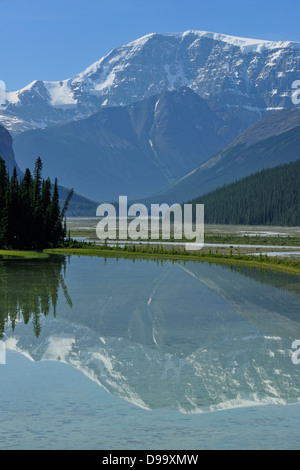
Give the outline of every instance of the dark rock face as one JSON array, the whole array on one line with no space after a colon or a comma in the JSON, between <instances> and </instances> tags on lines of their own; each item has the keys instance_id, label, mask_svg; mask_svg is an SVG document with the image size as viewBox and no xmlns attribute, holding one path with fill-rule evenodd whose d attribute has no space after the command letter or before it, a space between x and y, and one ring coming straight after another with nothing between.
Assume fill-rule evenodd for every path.
<instances>
[{"instance_id":1,"label":"dark rock face","mask_svg":"<svg viewBox=\"0 0 300 470\"><path fill-rule=\"evenodd\" d=\"M16 162L12 144L12 138L9 132L2 126L0 126L0 157L2 157L5 161L5 163L11 175L12 172L15 165L17 169L20 174L21 172Z\"/></svg>"}]
</instances>

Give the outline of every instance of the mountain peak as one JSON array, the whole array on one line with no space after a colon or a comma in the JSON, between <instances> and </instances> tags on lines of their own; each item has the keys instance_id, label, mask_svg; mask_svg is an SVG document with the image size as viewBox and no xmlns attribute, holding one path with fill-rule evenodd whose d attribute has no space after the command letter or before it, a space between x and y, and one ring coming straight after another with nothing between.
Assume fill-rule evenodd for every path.
<instances>
[{"instance_id":1,"label":"mountain peak","mask_svg":"<svg viewBox=\"0 0 300 470\"><path fill-rule=\"evenodd\" d=\"M259 53L267 49L270 50L274 49L291 47L296 48L300 48L300 42L289 41L266 40L254 38L241 37L227 34L201 30L188 30L184 32L177 32L161 33L153 32L127 44L127 46L136 45L143 45L150 39L156 37L169 37L183 40L184 39L193 36L199 38L207 38L215 41L219 41L236 46L245 51L249 51L251 50Z\"/></svg>"},{"instance_id":2,"label":"mountain peak","mask_svg":"<svg viewBox=\"0 0 300 470\"><path fill-rule=\"evenodd\" d=\"M96 112L103 106L124 106L167 91L176 90L182 87L189 87L203 98L215 99L219 104L241 110L245 113L256 114L259 119L268 112L293 106L291 98L291 83L299 78L298 73L300 66L300 43L288 41L271 41L239 37L206 31L188 30L181 33L161 33L153 32L115 49L74 77L60 81L35 81L21 90L6 94L6 103L0 106L2 113L14 116L34 127L42 127L59 124L88 116ZM4 122L0 116L0 122Z\"/></svg>"}]
</instances>

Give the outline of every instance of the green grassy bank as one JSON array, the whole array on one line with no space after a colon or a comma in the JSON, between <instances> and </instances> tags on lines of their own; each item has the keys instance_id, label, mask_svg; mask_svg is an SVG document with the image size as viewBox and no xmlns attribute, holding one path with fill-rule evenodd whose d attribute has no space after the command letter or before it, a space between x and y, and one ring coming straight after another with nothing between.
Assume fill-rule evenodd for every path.
<instances>
[{"instance_id":1,"label":"green grassy bank","mask_svg":"<svg viewBox=\"0 0 300 470\"><path fill-rule=\"evenodd\" d=\"M28 251L18 250L9 250L1 249L0 252L0 259L33 259L44 258L48 258L49 256L50 255L45 252Z\"/></svg>"},{"instance_id":2,"label":"green grassy bank","mask_svg":"<svg viewBox=\"0 0 300 470\"><path fill-rule=\"evenodd\" d=\"M200 251L199 252L178 250L174 247L168 250L162 247L156 246L136 246L114 247L94 245L80 246L76 247L69 247L45 250L44 252L50 254L60 254L82 256L116 257L127 258L149 259L194 261L203 262L209 262L217 264L224 264L241 265L255 267L259 267L263 269L271 269L277 271L282 271L294 274L300 275L300 260L284 259L261 254L257 256L236 254L229 252L229 254L208 252Z\"/></svg>"}]
</instances>

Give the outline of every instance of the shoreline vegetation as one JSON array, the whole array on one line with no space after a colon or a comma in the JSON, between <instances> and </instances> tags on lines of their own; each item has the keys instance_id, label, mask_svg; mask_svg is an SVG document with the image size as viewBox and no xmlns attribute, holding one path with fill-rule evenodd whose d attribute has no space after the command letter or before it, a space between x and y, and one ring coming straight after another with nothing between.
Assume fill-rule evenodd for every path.
<instances>
[{"instance_id":1,"label":"shoreline vegetation","mask_svg":"<svg viewBox=\"0 0 300 470\"><path fill-rule=\"evenodd\" d=\"M257 267L264 270L270 270L284 272L300 276L300 260L294 259L280 258L272 256L272 252L263 254L262 252L250 255L242 254L238 248L233 245L225 251L221 252L219 247L206 247L198 252L190 251L185 251L182 247L167 245L138 245L110 246L106 244L98 245L90 242L80 242L76 240L70 239L63 245L54 248L50 248L39 251L7 250L4 249L0 250L0 259L21 259L25 260L36 259L42 259L57 254L69 256L97 256L107 258L127 258L135 260L146 259L150 259L160 261L184 261L205 262L215 264L225 264L239 267L240 266ZM270 237L268 237L268 244L270 241Z\"/></svg>"},{"instance_id":2,"label":"shoreline vegetation","mask_svg":"<svg viewBox=\"0 0 300 470\"><path fill-rule=\"evenodd\" d=\"M185 261L206 262L216 264L230 264L240 266L258 267L264 269L269 269L277 271L283 271L292 274L300 275L300 260L290 259L283 259L264 254L260 253L258 256L254 255L243 255L239 253L233 254L233 248L229 249L229 253L219 253L217 249L210 249L207 251L202 251L197 252L180 250L174 247L168 248L162 246L136 245L115 246L101 245L92 245L82 246L81 242L77 242L77 246L47 249L43 252L50 254L60 254L80 256L93 256L122 258L141 259L151 259L165 261Z\"/></svg>"},{"instance_id":3,"label":"shoreline vegetation","mask_svg":"<svg viewBox=\"0 0 300 470\"><path fill-rule=\"evenodd\" d=\"M69 256L97 256L107 258L151 259L165 261L193 261L240 266L258 267L262 269L285 272L300 276L300 259L272 257L272 251L262 253L263 247L279 246L300 248L300 237L296 236L260 235L252 236L232 234L205 234L205 243L213 246L205 246L201 251L186 251L183 246L174 245L171 240L168 245L154 244L147 244L139 245L138 241L134 244L123 245L120 239L114 247L104 242L102 245L96 243L92 238L86 241L79 241L72 238L69 231L69 237L63 242L54 247L44 249L39 251L4 249L0 249L0 259L39 259L46 258L53 254L57 254ZM249 254L249 249L243 249L238 245L257 245L252 250L257 252ZM81 231L73 233L78 236L82 235Z\"/></svg>"}]
</instances>

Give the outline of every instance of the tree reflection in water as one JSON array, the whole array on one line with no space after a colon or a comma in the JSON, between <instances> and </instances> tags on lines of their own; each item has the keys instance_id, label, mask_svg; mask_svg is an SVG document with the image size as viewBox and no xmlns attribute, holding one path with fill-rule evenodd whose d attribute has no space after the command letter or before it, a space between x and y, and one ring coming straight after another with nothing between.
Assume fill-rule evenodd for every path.
<instances>
[{"instance_id":1,"label":"tree reflection in water","mask_svg":"<svg viewBox=\"0 0 300 470\"><path fill-rule=\"evenodd\" d=\"M14 331L17 322L22 320L27 325L31 320L36 337L38 337L41 331L40 322L41 315L47 316L51 311L56 317L56 308L59 289L61 288L69 305L72 306L72 302L67 290L64 280L66 265L66 260L65 256L52 256L46 259L28 260L0 260L0 339L3 338L6 326L10 325Z\"/></svg>"}]
</instances>

